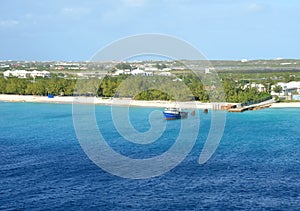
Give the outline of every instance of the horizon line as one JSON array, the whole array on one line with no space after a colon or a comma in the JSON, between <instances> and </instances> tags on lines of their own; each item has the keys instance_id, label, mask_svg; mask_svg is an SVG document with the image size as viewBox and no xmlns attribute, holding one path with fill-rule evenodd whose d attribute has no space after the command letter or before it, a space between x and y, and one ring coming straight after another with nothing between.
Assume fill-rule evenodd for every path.
<instances>
[{"instance_id":1,"label":"horizon line","mask_svg":"<svg viewBox=\"0 0 300 211\"><path fill-rule=\"evenodd\" d=\"M88 63L107 62L129 62L127 63L136 62L159 62L182 61L238 61L242 62L255 61L260 61L258 60L265 61L270 61L289 60L300 60L300 58L283 58L280 57L276 58L263 58L249 59L245 58L241 59L185 59L187 58L179 59L173 59L157 60L153 59L139 60L119 60L121 61L113 60L94 61L84 60L26 60L22 59L20 60L10 59L4 60L0 60L0 62L45 62L81 62Z\"/></svg>"}]
</instances>

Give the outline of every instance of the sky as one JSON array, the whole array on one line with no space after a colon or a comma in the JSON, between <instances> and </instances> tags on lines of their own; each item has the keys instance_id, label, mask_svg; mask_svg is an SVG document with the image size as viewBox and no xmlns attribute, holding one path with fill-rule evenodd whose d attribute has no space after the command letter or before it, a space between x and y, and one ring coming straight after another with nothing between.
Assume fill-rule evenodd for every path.
<instances>
[{"instance_id":1,"label":"sky","mask_svg":"<svg viewBox=\"0 0 300 211\"><path fill-rule=\"evenodd\" d=\"M300 1L296 0L155 0L30 0L0 0L0 60L64 61L87 61L98 51L113 42L125 37L147 33L155 33L173 36L186 41L199 50L208 59L213 60L217 59L228 60L253 59L300 58Z\"/></svg>"}]
</instances>

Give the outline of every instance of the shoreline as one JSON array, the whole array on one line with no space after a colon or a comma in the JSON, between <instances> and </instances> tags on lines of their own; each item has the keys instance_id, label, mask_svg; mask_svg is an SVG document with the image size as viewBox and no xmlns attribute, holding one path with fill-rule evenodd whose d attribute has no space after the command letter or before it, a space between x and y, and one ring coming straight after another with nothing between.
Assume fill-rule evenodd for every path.
<instances>
[{"instance_id":1,"label":"shoreline","mask_svg":"<svg viewBox=\"0 0 300 211\"><path fill-rule=\"evenodd\" d=\"M196 109L211 109L220 110L221 106L225 106L233 103L204 103L195 101L185 102L173 102L157 100L158 101L149 101L135 100L123 98L124 99L117 98L113 98L105 99L93 97L87 97L65 96L56 96L53 98L49 98L46 96L22 95L16 95L0 94L0 102L13 102L48 103L69 104L78 103L85 104L106 105L127 106L146 107L165 108L165 107L177 105L178 107L189 109L189 108ZM300 108L300 102L292 102L290 103L273 103L269 108Z\"/></svg>"},{"instance_id":2,"label":"shoreline","mask_svg":"<svg viewBox=\"0 0 300 211\"><path fill-rule=\"evenodd\" d=\"M274 103L269 107L272 108L300 108L300 102L290 102L288 103L282 102L278 103Z\"/></svg>"},{"instance_id":3,"label":"shoreline","mask_svg":"<svg viewBox=\"0 0 300 211\"><path fill-rule=\"evenodd\" d=\"M0 94L0 102L16 102L39 103L74 104L90 104L112 106L110 105L119 106L123 106L144 107L163 108L173 106L178 106L182 108L189 109L218 109L223 105L227 105L227 103L203 103L195 101L185 102L176 102L164 101L160 100L152 101L134 100L127 98L110 98L106 99L93 97L61 96L56 96L53 98L49 98L46 96L22 95L16 95Z\"/></svg>"}]
</instances>

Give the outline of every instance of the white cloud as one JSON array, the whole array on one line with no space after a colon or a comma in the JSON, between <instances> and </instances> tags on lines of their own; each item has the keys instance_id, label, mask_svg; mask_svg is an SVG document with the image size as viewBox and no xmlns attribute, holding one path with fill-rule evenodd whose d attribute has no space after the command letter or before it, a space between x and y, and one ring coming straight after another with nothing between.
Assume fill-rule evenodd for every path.
<instances>
[{"instance_id":1,"label":"white cloud","mask_svg":"<svg viewBox=\"0 0 300 211\"><path fill-rule=\"evenodd\" d=\"M11 27L15 26L19 24L19 21L15 20L0 20L0 27Z\"/></svg>"},{"instance_id":2,"label":"white cloud","mask_svg":"<svg viewBox=\"0 0 300 211\"><path fill-rule=\"evenodd\" d=\"M248 10L251 12L260 12L266 9L266 5L254 3L250 3L252 4L248 5Z\"/></svg>"}]
</instances>

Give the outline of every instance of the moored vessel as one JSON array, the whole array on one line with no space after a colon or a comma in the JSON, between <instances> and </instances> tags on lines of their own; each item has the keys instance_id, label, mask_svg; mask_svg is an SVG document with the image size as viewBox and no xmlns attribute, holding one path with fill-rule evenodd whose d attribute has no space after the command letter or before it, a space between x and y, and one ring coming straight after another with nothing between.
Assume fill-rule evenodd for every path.
<instances>
[{"instance_id":1,"label":"moored vessel","mask_svg":"<svg viewBox=\"0 0 300 211\"><path fill-rule=\"evenodd\" d=\"M165 108L164 112L163 113L166 120L172 120L176 119L187 118L188 116L188 112L185 112L178 108L172 107L170 108Z\"/></svg>"}]
</instances>

